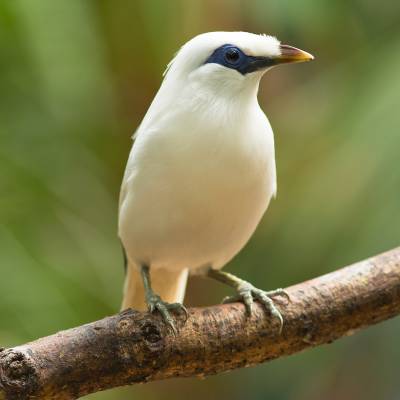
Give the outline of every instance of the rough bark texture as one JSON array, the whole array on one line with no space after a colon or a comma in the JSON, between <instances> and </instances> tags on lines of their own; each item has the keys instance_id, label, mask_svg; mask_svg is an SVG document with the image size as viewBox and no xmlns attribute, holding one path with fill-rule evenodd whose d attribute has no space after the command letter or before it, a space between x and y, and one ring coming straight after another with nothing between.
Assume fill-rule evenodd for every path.
<instances>
[{"instance_id":1,"label":"rough bark texture","mask_svg":"<svg viewBox=\"0 0 400 400\"><path fill-rule=\"evenodd\" d=\"M362 328L390 318L400 313L400 248L318 278L287 288L293 302L277 301L285 321L282 335L278 334L278 322L270 318L258 304L251 319L246 318L243 305L237 303L204 308L191 308L189 318L185 325L182 319L178 319L179 334L175 337L168 331L158 316L129 310L93 323L58 333L15 348L0 350L0 399L75 399L86 394L118 386L174 377L204 376L260 363L332 341Z\"/></svg>"}]
</instances>

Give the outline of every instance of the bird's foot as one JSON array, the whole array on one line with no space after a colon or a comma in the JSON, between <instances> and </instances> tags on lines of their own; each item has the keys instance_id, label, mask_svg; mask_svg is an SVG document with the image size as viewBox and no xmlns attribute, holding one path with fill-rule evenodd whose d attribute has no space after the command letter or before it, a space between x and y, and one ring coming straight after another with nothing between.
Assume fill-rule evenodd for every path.
<instances>
[{"instance_id":1,"label":"bird's foot","mask_svg":"<svg viewBox=\"0 0 400 400\"><path fill-rule=\"evenodd\" d=\"M280 312L273 302L273 297L278 296L284 297L290 302L290 297L286 291L280 288L275 290L269 291L264 291L255 287L251 284L247 282L243 281L237 287L237 295L227 297L223 299L223 303L229 303L241 301L244 303L246 310L247 315L251 317L253 306L254 299L262 303L265 308L271 313L271 315L279 320L280 327L279 332L282 333L283 322L283 318Z\"/></svg>"},{"instance_id":2,"label":"bird's foot","mask_svg":"<svg viewBox=\"0 0 400 400\"><path fill-rule=\"evenodd\" d=\"M173 319L171 315L170 311L176 311L179 313L185 313L185 323L188 317L188 312L186 308L183 304L179 303L168 303L162 300L159 295L154 294L150 294L146 299L148 307L149 312L153 313L154 311L158 310L160 313L164 321L176 336L177 330Z\"/></svg>"}]
</instances>

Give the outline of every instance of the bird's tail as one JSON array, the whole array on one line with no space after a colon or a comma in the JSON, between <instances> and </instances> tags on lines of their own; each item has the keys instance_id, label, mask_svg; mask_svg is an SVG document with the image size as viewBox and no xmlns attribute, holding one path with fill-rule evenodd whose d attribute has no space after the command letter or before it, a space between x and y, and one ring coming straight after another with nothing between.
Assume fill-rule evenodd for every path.
<instances>
[{"instance_id":1,"label":"bird's tail","mask_svg":"<svg viewBox=\"0 0 400 400\"><path fill-rule=\"evenodd\" d=\"M188 275L188 269L177 271L172 271L164 269L160 269L152 270L150 267L151 282L152 288L155 294L159 295L163 301L171 303L179 302L182 303L185 293ZM129 264L128 263L126 272L124 288L124 295L121 309L133 308L134 309L143 311L147 309L143 284L140 272L138 266Z\"/></svg>"}]
</instances>

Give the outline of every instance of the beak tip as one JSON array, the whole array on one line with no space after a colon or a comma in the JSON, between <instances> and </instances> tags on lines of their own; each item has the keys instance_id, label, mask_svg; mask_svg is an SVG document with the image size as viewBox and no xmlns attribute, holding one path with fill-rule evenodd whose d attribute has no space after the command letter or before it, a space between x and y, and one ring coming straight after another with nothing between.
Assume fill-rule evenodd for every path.
<instances>
[{"instance_id":1,"label":"beak tip","mask_svg":"<svg viewBox=\"0 0 400 400\"><path fill-rule=\"evenodd\" d=\"M281 62L300 62L311 61L315 59L315 57L311 54L307 52L291 46L287 45L280 45L281 54L280 56Z\"/></svg>"}]
</instances>

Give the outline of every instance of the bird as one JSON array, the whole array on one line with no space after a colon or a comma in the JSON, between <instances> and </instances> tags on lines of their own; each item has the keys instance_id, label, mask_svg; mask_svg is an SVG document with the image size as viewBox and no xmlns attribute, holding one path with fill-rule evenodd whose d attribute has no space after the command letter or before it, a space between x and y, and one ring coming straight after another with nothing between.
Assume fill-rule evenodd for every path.
<instances>
[{"instance_id":1,"label":"bird","mask_svg":"<svg viewBox=\"0 0 400 400\"><path fill-rule=\"evenodd\" d=\"M225 298L224 302L243 301L247 315L251 315L254 301L260 301L272 317L277 317L282 330L283 318L274 301L275 296L288 296L283 289L265 291L240 278L221 270L248 242L277 190L274 139L272 128L257 99L260 80L266 72L276 65L314 60L312 54L282 43L274 36L244 32L218 32L201 33L183 45L168 65L161 85L134 136L121 187L119 204L118 233L123 248L126 268L122 310L130 308L160 313L167 326L176 334L177 330L173 313L187 313L183 300L189 274L196 274L215 279L230 286L237 291L235 295Z\"/></svg>"}]
</instances>

